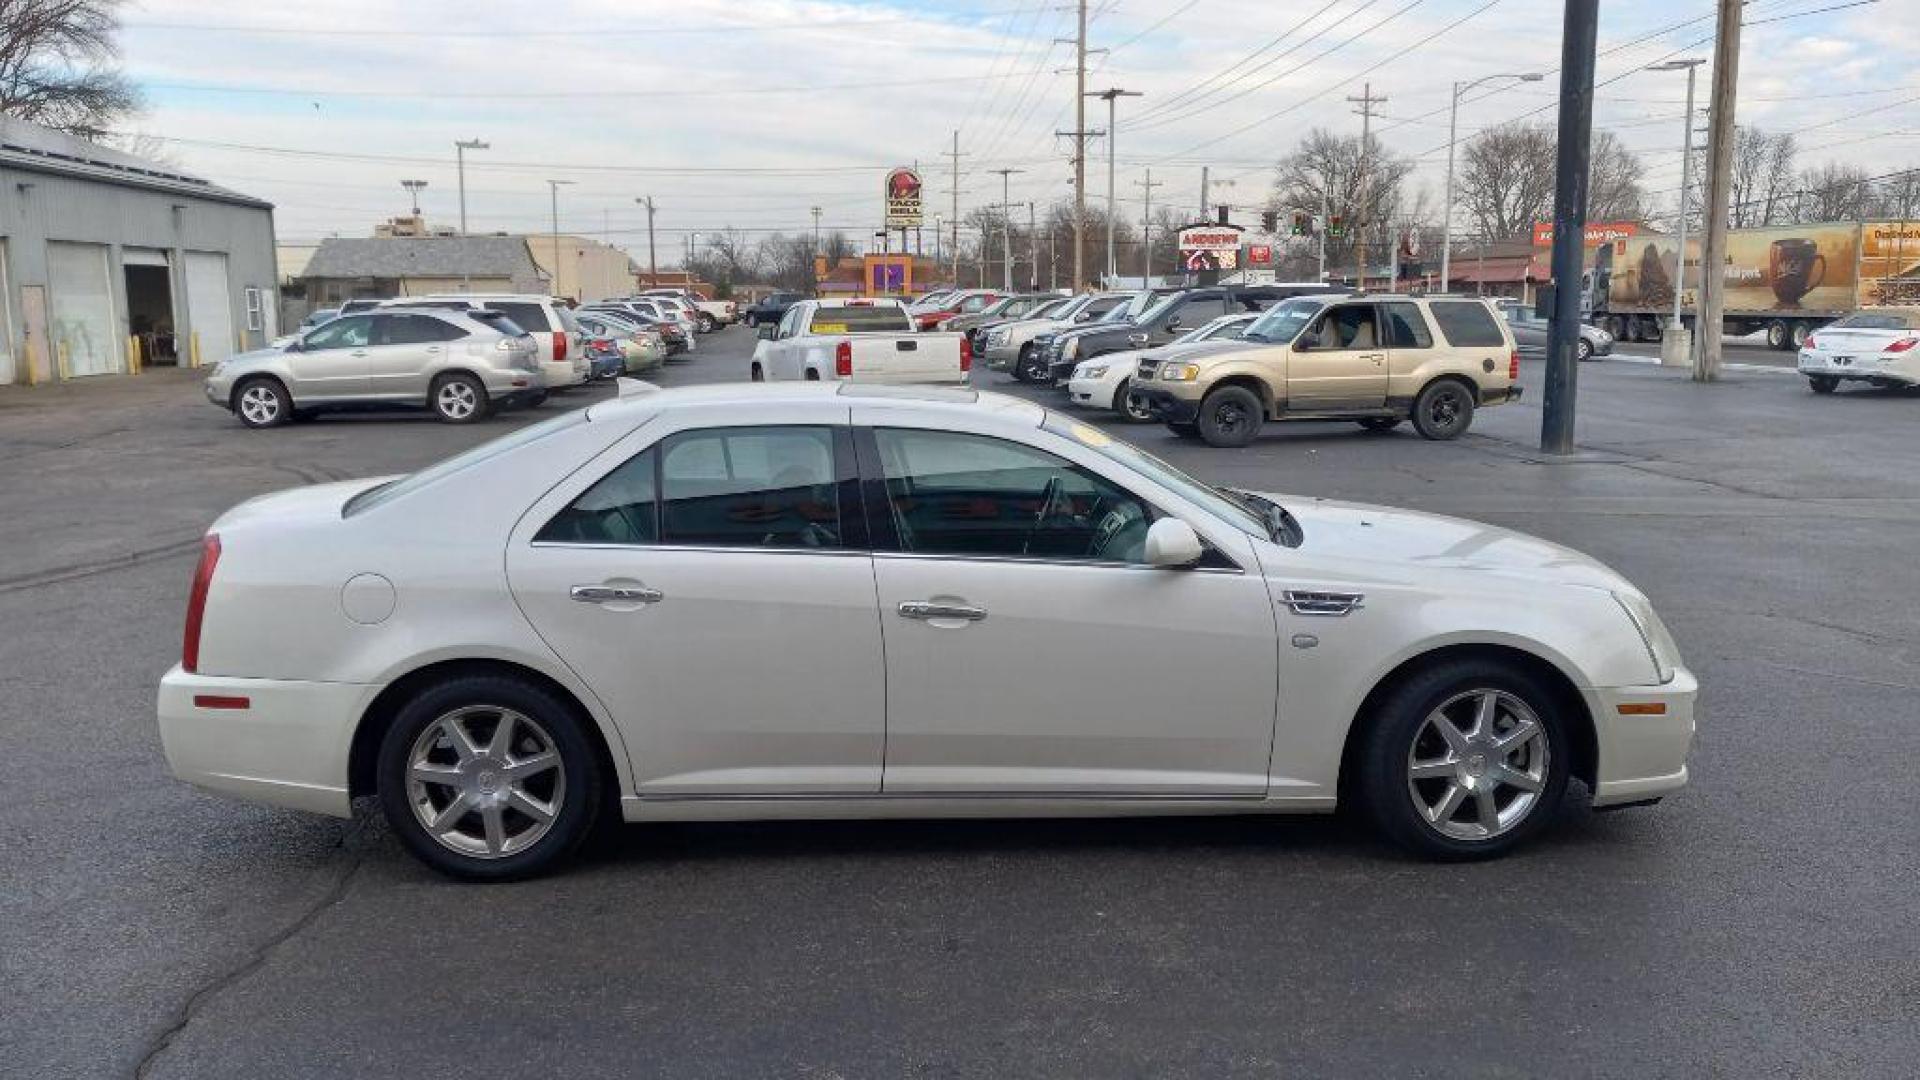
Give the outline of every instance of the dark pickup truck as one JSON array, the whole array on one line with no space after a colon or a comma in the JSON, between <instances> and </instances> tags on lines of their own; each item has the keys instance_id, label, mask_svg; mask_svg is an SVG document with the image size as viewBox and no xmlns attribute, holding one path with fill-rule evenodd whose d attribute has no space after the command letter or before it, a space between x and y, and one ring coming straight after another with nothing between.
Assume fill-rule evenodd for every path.
<instances>
[{"instance_id":1,"label":"dark pickup truck","mask_svg":"<svg viewBox=\"0 0 1920 1080\"><path fill-rule=\"evenodd\" d=\"M1170 293L1160 298L1131 322L1095 324L1062 330L1038 339L1036 343L1048 366L1050 377L1057 381L1069 377L1077 362L1110 352L1157 348L1221 315L1262 311L1280 301L1298 295L1347 291L1341 287L1315 284L1264 285L1199 287Z\"/></svg>"},{"instance_id":2,"label":"dark pickup truck","mask_svg":"<svg viewBox=\"0 0 1920 1080\"><path fill-rule=\"evenodd\" d=\"M804 294L797 292L775 292L746 308L743 317L749 327L778 322L793 305L809 298Z\"/></svg>"}]
</instances>

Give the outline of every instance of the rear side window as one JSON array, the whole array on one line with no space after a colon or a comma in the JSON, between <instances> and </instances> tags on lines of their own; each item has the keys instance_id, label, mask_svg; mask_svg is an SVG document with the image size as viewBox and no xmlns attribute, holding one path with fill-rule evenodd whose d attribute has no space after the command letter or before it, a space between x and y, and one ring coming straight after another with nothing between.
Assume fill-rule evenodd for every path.
<instances>
[{"instance_id":1,"label":"rear side window","mask_svg":"<svg viewBox=\"0 0 1920 1080\"><path fill-rule=\"evenodd\" d=\"M879 306L849 306L816 308L809 323L809 332L819 334L874 332L909 332L911 328L904 310L892 305Z\"/></svg>"},{"instance_id":2,"label":"rear side window","mask_svg":"<svg viewBox=\"0 0 1920 1080\"><path fill-rule=\"evenodd\" d=\"M1403 303L1388 303L1383 305L1388 348L1427 348L1432 346L1432 338L1424 318L1415 304Z\"/></svg>"},{"instance_id":3,"label":"rear side window","mask_svg":"<svg viewBox=\"0 0 1920 1080\"><path fill-rule=\"evenodd\" d=\"M402 345L437 343L465 336L465 332L439 319L424 315L397 313L375 316L381 332L375 344Z\"/></svg>"},{"instance_id":4,"label":"rear side window","mask_svg":"<svg viewBox=\"0 0 1920 1080\"><path fill-rule=\"evenodd\" d=\"M522 328L530 332L549 332L555 328L550 325L543 307L537 303L505 301L507 302L488 302L488 308L506 315Z\"/></svg>"},{"instance_id":5,"label":"rear side window","mask_svg":"<svg viewBox=\"0 0 1920 1080\"><path fill-rule=\"evenodd\" d=\"M1429 306L1442 334L1449 344L1457 347L1504 346L1505 339L1500 328L1485 304L1474 301L1432 301Z\"/></svg>"},{"instance_id":6,"label":"rear side window","mask_svg":"<svg viewBox=\"0 0 1920 1080\"><path fill-rule=\"evenodd\" d=\"M836 481L834 432L832 428L791 426L726 428L681 433L664 440L660 465L661 537L663 543L703 546L782 548L837 548L843 546L840 486Z\"/></svg>"},{"instance_id":7,"label":"rear side window","mask_svg":"<svg viewBox=\"0 0 1920 1080\"><path fill-rule=\"evenodd\" d=\"M535 542L611 545L655 544L659 537L656 477L656 452L651 448L625 462L572 502L536 534Z\"/></svg>"}]
</instances>

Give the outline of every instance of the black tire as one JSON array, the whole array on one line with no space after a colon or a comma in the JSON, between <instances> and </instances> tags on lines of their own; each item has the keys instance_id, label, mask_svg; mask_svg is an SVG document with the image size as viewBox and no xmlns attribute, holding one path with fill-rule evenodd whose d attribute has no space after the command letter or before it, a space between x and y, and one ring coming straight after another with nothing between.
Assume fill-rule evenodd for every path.
<instances>
[{"instance_id":1,"label":"black tire","mask_svg":"<svg viewBox=\"0 0 1920 1080\"><path fill-rule=\"evenodd\" d=\"M1470 428L1475 408L1475 392L1460 380L1443 378L1428 384L1415 400L1412 417L1415 428L1426 439L1441 441L1456 438Z\"/></svg>"},{"instance_id":2,"label":"black tire","mask_svg":"<svg viewBox=\"0 0 1920 1080\"><path fill-rule=\"evenodd\" d=\"M1389 690L1362 723L1349 790L1384 836L1403 849L1425 858L1455 861L1499 857L1529 839L1557 817L1565 792L1574 747L1561 699L1527 671L1489 658L1445 661L1415 673ZM1462 735L1464 749L1453 749L1428 722L1435 715L1471 722L1485 693L1492 693L1497 704L1493 728L1485 735L1471 728ZM1487 741L1512 734L1522 726L1515 702L1534 718L1541 736L1502 754ZM1481 829L1480 797L1463 786L1470 781L1493 801L1495 830L1486 836L1463 836L1459 833ZM1482 787L1503 765L1513 766L1539 789L1532 792L1503 783ZM1414 760L1436 763L1453 758L1461 764L1446 775L1415 780L1411 774ZM1463 792L1454 810L1445 810L1454 788ZM1446 813L1437 822L1429 811Z\"/></svg>"},{"instance_id":3,"label":"black tire","mask_svg":"<svg viewBox=\"0 0 1920 1080\"><path fill-rule=\"evenodd\" d=\"M755 363L751 365L750 377L750 381L757 382L767 382L764 370L760 364Z\"/></svg>"},{"instance_id":4,"label":"black tire","mask_svg":"<svg viewBox=\"0 0 1920 1080\"><path fill-rule=\"evenodd\" d=\"M1034 383L1046 381L1050 375L1050 368L1044 358L1031 343L1022 347L1013 369L1015 380L1025 383Z\"/></svg>"},{"instance_id":5,"label":"black tire","mask_svg":"<svg viewBox=\"0 0 1920 1080\"><path fill-rule=\"evenodd\" d=\"M230 408L244 426L255 429L275 427L288 423L292 418L295 409L286 387L277 379L270 376L255 376L244 379L233 388Z\"/></svg>"},{"instance_id":6,"label":"black tire","mask_svg":"<svg viewBox=\"0 0 1920 1080\"><path fill-rule=\"evenodd\" d=\"M1839 381L1837 377L1824 375L1810 375L1808 379L1812 393L1825 395L1834 393L1838 387Z\"/></svg>"},{"instance_id":7,"label":"black tire","mask_svg":"<svg viewBox=\"0 0 1920 1080\"><path fill-rule=\"evenodd\" d=\"M1806 340L1816 331L1804 322L1797 322L1792 325L1789 336L1789 350L1796 350L1804 348Z\"/></svg>"},{"instance_id":8,"label":"black tire","mask_svg":"<svg viewBox=\"0 0 1920 1080\"><path fill-rule=\"evenodd\" d=\"M1186 422L1170 422L1165 425L1176 437L1189 440L1197 440L1201 438L1197 424Z\"/></svg>"},{"instance_id":9,"label":"black tire","mask_svg":"<svg viewBox=\"0 0 1920 1080\"><path fill-rule=\"evenodd\" d=\"M591 832L606 797L600 760L575 710L545 689L509 676L473 675L454 678L427 688L403 707L382 739L376 764L379 801L392 830L413 855L440 872L463 880L498 881L526 878L546 872L570 855ZM555 807L551 823L524 848L497 855L463 851L436 838L416 815L415 797L426 799L425 805L445 811L458 796L455 787L421 784L417 795L409 790L409 770L417 742L444 719L462 709L475 709L473 721L461 725L477 742L489 711L510 710L537 724L537 730L517 725L521 737L507 755L524 760L543 746L558 755L559 769L540 797L533 777L523 782L529 790ZM505 764L492 746L482 746L474 757L476 777L494 775ZM537 820L515 808L501 813L503 833L522 820L537 829ZM454 828L478 826L485 837L484 815L476 809L451 823ZM449 747L433 750L433 754L458 757Z\"/></svg>"},{"instance_id":10,"label":"black tire","mask_svg":"<svg viewBox=\"0 0 1920 1080\"><path fill-rule=\"evenodd\" d=\"M443 375L435 379L429 392L428 406L442 422L458 424L474 423L486 418L491 413L491 404L485 387L477 377L462 371Z\"/></svg>"},{"instance_id":11,"label":"black tire","mask_svg":"<svg viewBox=\"0 0 1920 1080\"><path fill-rule=\"evenodd\" d=\"M1576 341L1576 360L1582 363L1593 358L1593 346L1583 337Z\"/></svg>"},{"instance_id":12,"label":"black tire","mask_svg":"<svg viewBox=\"0 0 1920 1080\"><path fill-rule=\"evenodd\" d=\"M549 392L544 389L527 398L524 403L526 408L536 408L542 405L548 400Z\"/></svg>"},{"instance_id":13,"label":"black tire","mask_svg":"<svg viewBox=\"0 0 1920 1080\"><path fill-rule=\"evenodd\" d=\"M1225 448L1245 447L1258 435L1264 421L1264 408L1257 394L1244 386L1226 385L1215 389L1207 394L1201 403L1197 419L1198 434L1210 446Z\"/></svg>"},{"instance_id":14,"label":"black tire","mask_svg":"<svg viewBox=\"0 0 1920 1080\"><path fill-rule=\"evenodd\" d=\"M1791 347L1792 337L1792 330L1784 320L1774 320L1767 324L1765 330L1765 338L1767 346L1776 350L1785 350Z\"/></svg>"},{"instance_id":15,"label":"black tire","mask_svg":"<svg viewBox=\"0 0 1920 1080\"><path fill-rule=\"evenodd\" d=\"M817 370L810 369L805 372L804 381L821 381L821 376Z\"/></svg>"},{"instance_id":16,"label":"black tire","mask_svg":"<svg viewBox=\"0 0 1920 1080\"><path fill-rule=\"evenodd\" d=\"M1361 427L1370 432L1378 433L1391 431L1403 422L1401 417L1367 417L1356 421Z\"/></svg>"},{"instance_id":17,"label":"black tire","mask_svg":"<svg viewBox=\"0 0 1920 1080\"><path fill-rule=\"evenodd\" d=\"M717 328L717 324L714 318L708 314L702 313L698 319L698 327L702 333L711 333Z\"/></svg>"},{"instance_id":18,"label":"black tire","mask_svg":"<svg viewBox=\"0 0 1920 1080\"><path fill-rule=\"evenodd\" d=\"M1130 387L1131 379L1123 381L1117 390L1113 406L1115 412L1128 422L1135 423L1144 423L1149 422L1154 418L1142 399L1140 407L1136 408Z\"/></svg>"},{"instance_id":19,"label":"black tire","mask_svg":"<svg viewBox=\"0 0 1920 1080\"><path fill-rule=\"evenodd\" d=\"M743 320L746 326L750 328L757 328L758 324L758 318L750 313L745 315Z\"/></svg>"}]
</instances>

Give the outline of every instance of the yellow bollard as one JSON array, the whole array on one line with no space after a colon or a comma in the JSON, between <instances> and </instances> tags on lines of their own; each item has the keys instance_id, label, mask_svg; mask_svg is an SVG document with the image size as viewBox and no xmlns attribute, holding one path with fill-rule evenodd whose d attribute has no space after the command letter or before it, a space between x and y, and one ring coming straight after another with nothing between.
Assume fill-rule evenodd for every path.
<instances>
[{"instance_id":1,"label":"yellow bollard","mask_svg":"<svg viewBox=\"0 0 1920 1080\"><path fill-rule=\"evenodd\" d=\"M200 338L198 332L194 331L190 336L190 358L192 367L197 368L201 366L201 355Z\"/></svg>"},{"instance_id":2,"label":"yellow bollard","mask_svg":"<svg viewBox=\"0 0 1920 1080\"><path fill-rule=\"evenodd\" d=\"M128 339L128 351L129 373L135 375L141 374L144 366L140 338L136 335L130 335Z\"/></svg>"},{"instance_id":3,"label":"yellow bollard","mask_svg":"<svg viewBox=\"0 0 1920 1080\"><path fill-rule=\"evenodd\" d=\"M58 345L57 354L57 376L60 381L67 381L71 379L70 368L70 356L68 344L63 341Z\"/></svg>"}]
</instances>

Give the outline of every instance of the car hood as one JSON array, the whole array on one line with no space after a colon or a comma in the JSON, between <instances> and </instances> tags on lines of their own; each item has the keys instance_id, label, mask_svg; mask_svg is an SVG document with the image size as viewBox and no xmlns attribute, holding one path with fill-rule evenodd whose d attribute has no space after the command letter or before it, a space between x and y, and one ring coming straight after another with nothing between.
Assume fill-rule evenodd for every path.
<instances>
[{"instance_id":1,"label":"car hood","mask_svg":"<svg viewBox=\"0 0 1920 1080\"><path fill-rule=\"evenodd\" d=\"M1259 492L1289 510L1301 524L1303 549L1419 571L1435 569L1477 571L1531 582L1572 585L1603 589L1626 595L1640 595L1639 590L1618 573L1584 553L1526 534L1465 519L1375 505Z\"/></svg>"},{"instance_id":2,"label":"car hood","mask_svg":"<svg viewBox=\"0 0 1920 1080\"><path fill-rule=\"evenodd\" d=\"M1157 363L1169 360L1187 360L1227 351L1241 343L1235 340L1215 340L1176 346L1170 345L1154 349L1131 349L1104 354L1083 362L1103 364L1121 363L1131 367L1150 357Z\"/></svg>"},{"instance_id":3,"label":"car hood","mask_svg":"<svg viewBox=\"0 0 1920 1080\"><path fill-rule=\"evenodd\" d=\"M276 361L286 353L286 345L274 344L267 347L236 353L228 357L218 365L230 370L250 367L257 364Z\"/></svg>"}]
</instances>

